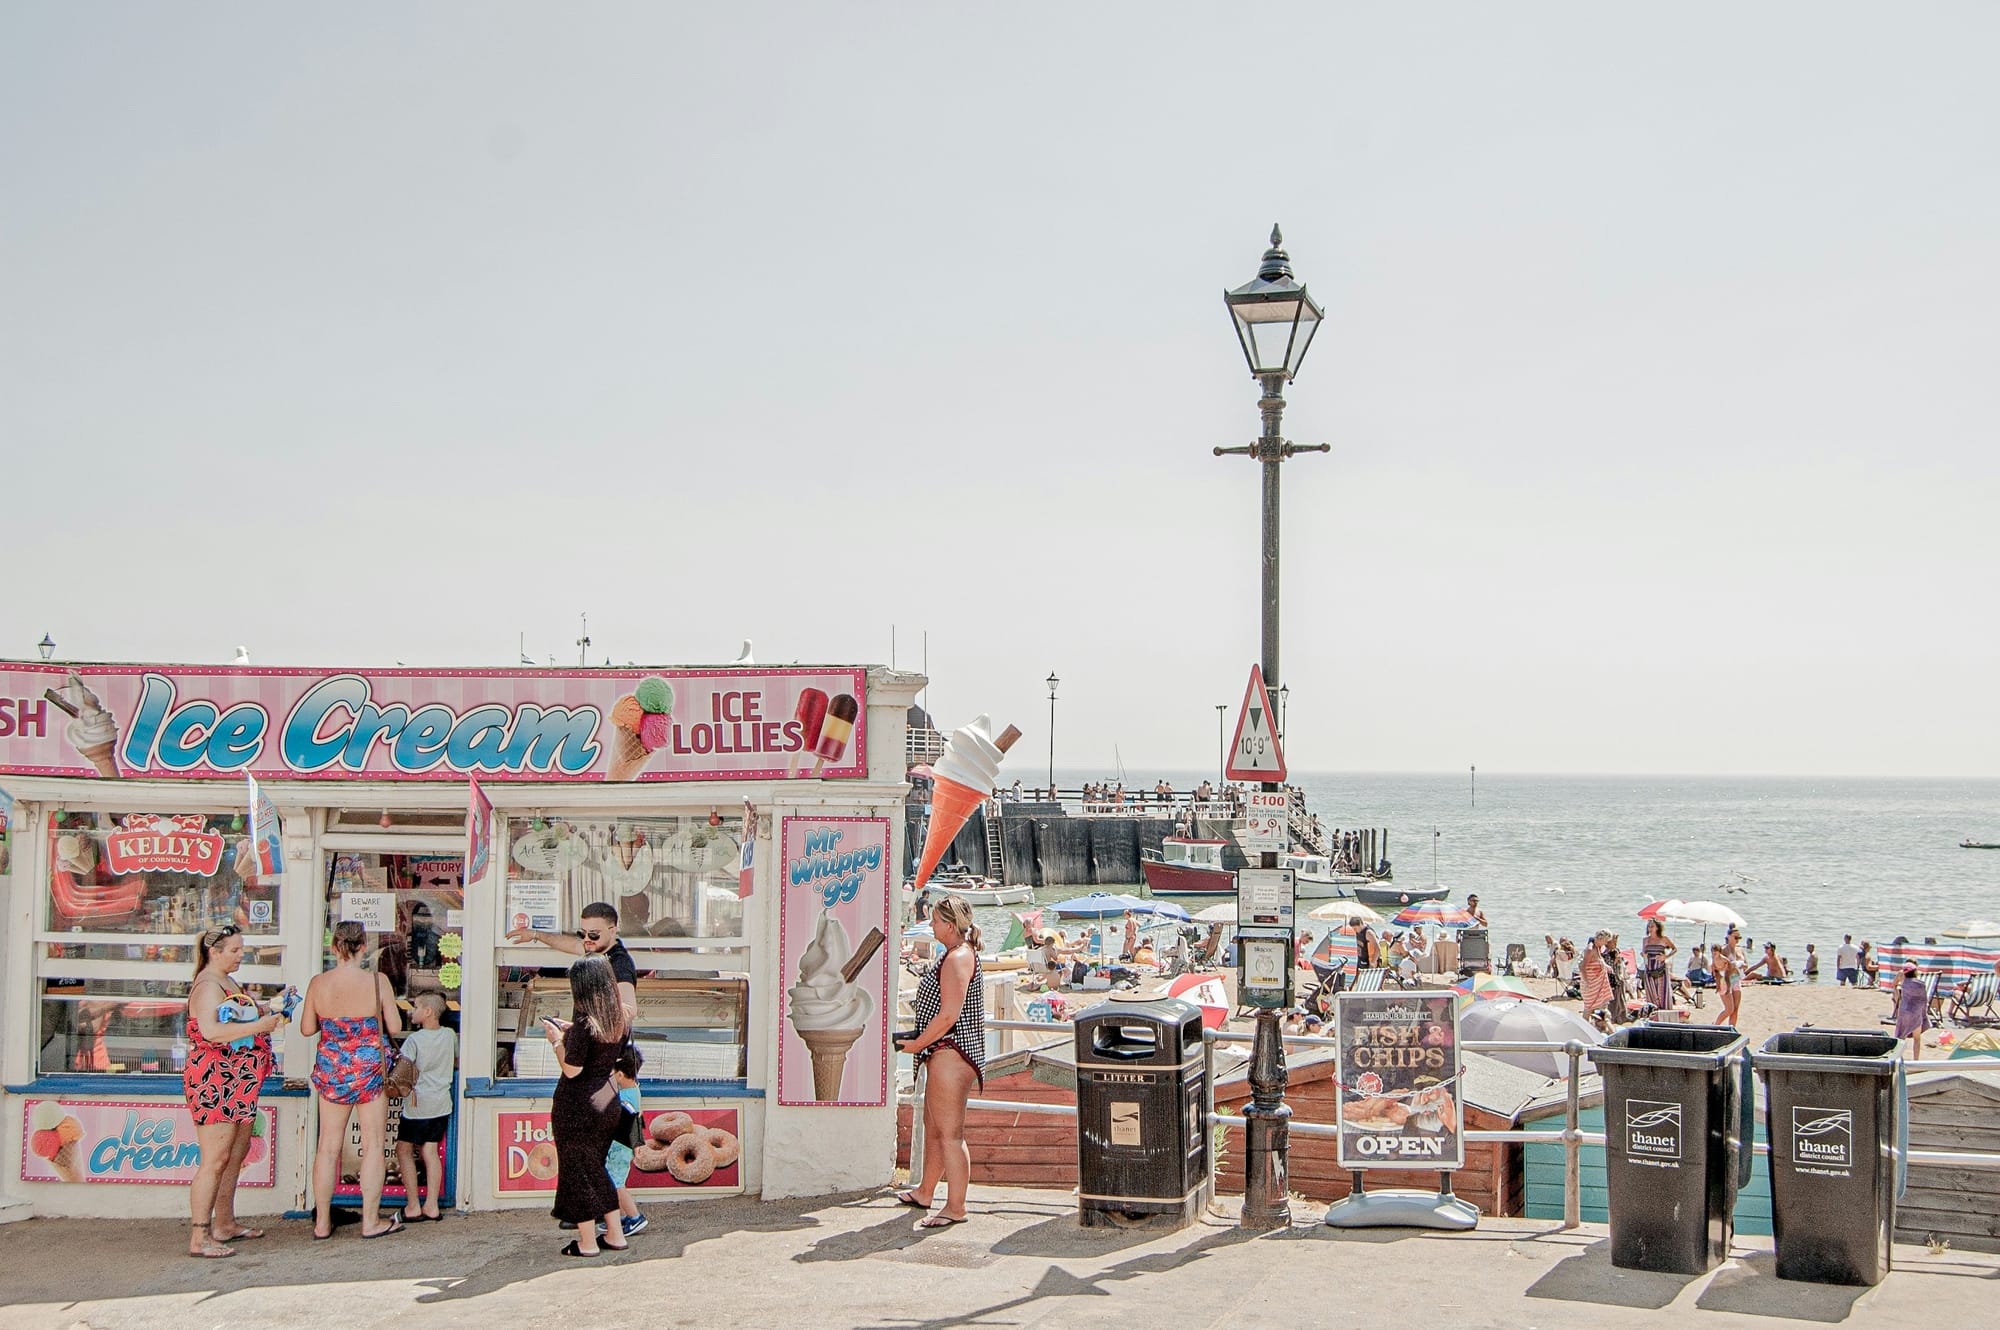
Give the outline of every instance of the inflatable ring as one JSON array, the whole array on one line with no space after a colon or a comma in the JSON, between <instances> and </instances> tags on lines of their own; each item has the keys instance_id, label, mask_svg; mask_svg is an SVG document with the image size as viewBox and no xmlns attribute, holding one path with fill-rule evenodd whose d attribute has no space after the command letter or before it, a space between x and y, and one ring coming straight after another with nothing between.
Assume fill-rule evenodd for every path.
<instances>
[{"instance_id":1,"label":"inflatable ring","mask_svg":"<svg viewBox=\"0 0 2000 1330\"><path fill-rule=\"evenodd\" d=\"M528 1152L526 1163L529 1174L538 1180L546 1182L556 1178L558 1169L558 1157L556 1149L552 1143L544 1141L536 1144Z\"/></svg>"},{"instance_id":2,"label":"inflatable ring","mask_svg":"<svg viewBox=\"0 0 2000 1330\"><path fill-rule=\"evenodd\" d=\"M669 1112L655 1115L648 1124L648 1134L655 1143L664 1146L671 1144L680 1136L695 1130L691 1116L684 1112Z\"/></svg>"},{"instance_id":3,"label":"inflatable ring","mask_svg":"<svg viewBox=\"0 0 2000 1330\"><path fill-rule=\"evenodd\" d=\"M667 1148L670 1157L667 1164L668 1172L678 1181L687 1185L698 1185L705 1182L713 1175L716 1166L713 1153L704 1135L690 1131L675 1139Z\"/></svg>"},{"instance_id":4,"label":"inflatable ring","mask_svg":"<svg viewBox=\"0 0 2000 1330\"><path fill-rule=\"evenodd\" d=\"M728 1167L737 1161L740 1151L739 1141L735 1134L717 1127L695 1129L697 1134L703 1137L710 1149L715 1167L719 1169Z\"/></svg>"}]
</instances>

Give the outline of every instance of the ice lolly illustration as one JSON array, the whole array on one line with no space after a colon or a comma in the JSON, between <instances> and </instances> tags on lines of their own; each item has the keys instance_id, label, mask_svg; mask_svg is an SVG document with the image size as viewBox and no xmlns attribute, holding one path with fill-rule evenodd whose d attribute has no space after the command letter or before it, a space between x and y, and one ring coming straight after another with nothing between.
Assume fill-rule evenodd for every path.
<instances>
[{"instance_id":1,"label":"ice lolly illustration","mask_svg":"<svg viewBox=\"0 0 2000 1330\"><path fill-rule=\"evenodd\" d=\"M1011 725L997 738L991 737L991 718L983 714L952 733L943 754L935 764L932 813L914 882L914 890L920 893L974 808L991 795L997 783L999 762L1022 733Z\"/></svg>"},{"instance_id":2,"label":"ice lolly illustration","mask_svg":"<svg viewBox=\"0 0 2000 1330\"><path fill-rule=\"evenodd\" d=\"M822 728L828 706L828 695L817 688L807 687L802 689L795 710L795 719L801 727L801 747L793 754L787 774L788 778L796 777L799 764L805 753L815 748L820 741Z\"/></svg>"},{"instance_id":3,"label":"ice lolly illustration","mask_svg":"<svg viewBox=\"0 0 2000 1330\"><path fill-rule=\"evenodd\" d=\"M810 1053L816 1101L838 1100L849 1050L865 1031L875 1003L872 994L856 982L861 967L883 941L879 930L871 930L859 952L851 945L844 927L830 912L823 912L812 940L799 959L799 982L789 989L792 1026Z\"/></svg>"},{"instance_id":4,"label":"ice lolly illustration","mask_svg":"<svg viewBox=\"0 0 2000 1330\"><path fill-rule=\"evenodd\" d=\"M818 778L827 760L839 761L843 755L853 732L858 712L857 700L850 694L838 694L828 702L815 749L816 759L811 775Z\"/></svg>"}]
</instances>

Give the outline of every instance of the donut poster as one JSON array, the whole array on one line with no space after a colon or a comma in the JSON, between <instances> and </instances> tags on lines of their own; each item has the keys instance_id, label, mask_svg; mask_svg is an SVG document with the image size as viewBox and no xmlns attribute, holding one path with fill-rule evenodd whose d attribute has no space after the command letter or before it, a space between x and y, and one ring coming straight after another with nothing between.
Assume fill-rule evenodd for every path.
<instances>
[{"instance_id":1,"label":"donut poster","mask_svg":"<svg viewBox=\"0 0 2000 1330\"><path fill-rule=\"evenodd\" d=\"M634 1190L700 1189L741 1191L741 1135L738 1109L690 1109L645 1109L642 1114L648 1125L649 1145L636 1152L627 1185ZM551 1194L556 1190L557 1160L548 1111L497 1114L498 1150L497 1190L503 1194Z\"/></svg>"},{"instance_id":2,"label":"donut poster","mask_svg":"<svg viewBox=\"0 0 2000 1330\"><path fill-rule=\"evenodd\" d=\"M783 817L779 833L780 915L779 981L784 991L777 1078L781 1106L881 1107L888 1102L889 1036L890 821L882 817Z\"/></svg>"},{"instance_id":3,"label":"donut poster","mask_svg":"<svg viewBox=\"0 0 2000 1330\"><path fill-rule=\"evenodd\" d=\"M1434 993L1381 993L1343 994L1337 999L1338 1165L1345 1169L1393 1168L1448 1170L1463 1167L1464 1149L1456 995L1445 991Z\"/></svg>"}]
</instances>

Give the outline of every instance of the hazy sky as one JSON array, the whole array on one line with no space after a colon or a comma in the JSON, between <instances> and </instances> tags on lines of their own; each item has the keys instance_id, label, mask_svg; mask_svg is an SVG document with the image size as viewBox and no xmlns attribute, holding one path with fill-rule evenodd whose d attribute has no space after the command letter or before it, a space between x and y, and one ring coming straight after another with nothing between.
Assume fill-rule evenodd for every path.
<instances>
[{"instance_id":1,"label":"hazy sky","mask_svg":"<svg viewBox=\"0 0 2000 1330\"><path fill-rule=\"evenodd\" d=\"M1285 464L1285 645L1292 761L1301 768L2000 774L1999 364L2000 10L1990 5L546 5L9 5L0 15L0 387L10 562L0 654L26 657L46 630L70 658L225 661L240 641L260 664L511 664L517 643L572 664L583 611L601 662L714 663L753 637L760 661L878 661L917 665L924 632L941 720L989 709L1045 753L1048 673L1059 674L1058 764L1204 767L1258 649L1258 467L1209 452L1256 434L1256 395L1218 297L1253 275L1273 219L1329 318L1292 390L1286 434L1335 449Z\"/></svg>"}]
</instances>

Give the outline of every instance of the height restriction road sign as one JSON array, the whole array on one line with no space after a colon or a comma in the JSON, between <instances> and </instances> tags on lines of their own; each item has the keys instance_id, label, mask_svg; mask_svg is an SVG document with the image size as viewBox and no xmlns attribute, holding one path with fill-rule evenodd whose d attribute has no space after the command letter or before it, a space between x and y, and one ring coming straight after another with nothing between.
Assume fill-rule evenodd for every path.
<instances>
[{"instance_id":1,"label":"height restriction road sign","mask_svg":"<svg viewBox=\"0 0 2000 1330\"><path fill-rule=\"evenodd\" d=\"M1260 667L1253 665L1231 746L1226 778L1233 781L1282 782L1286 779L1286 766L1276 730L1275 719Z\"/></svg>"}]
</instances>

